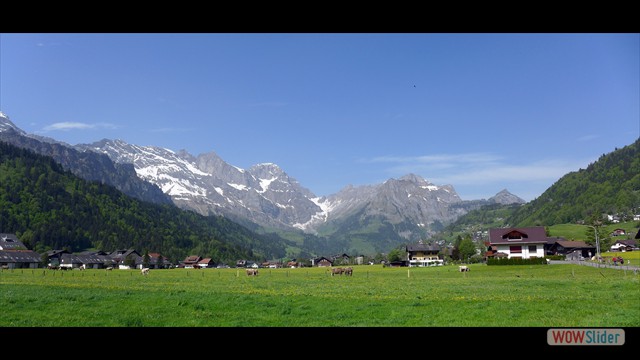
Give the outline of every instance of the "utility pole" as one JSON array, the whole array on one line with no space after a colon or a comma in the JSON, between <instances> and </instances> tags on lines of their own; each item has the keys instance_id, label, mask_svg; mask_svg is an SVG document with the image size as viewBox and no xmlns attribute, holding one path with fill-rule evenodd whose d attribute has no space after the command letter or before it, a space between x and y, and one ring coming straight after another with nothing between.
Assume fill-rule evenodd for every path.
<instances>
[{"instance_id":1,"label":"utility pole","mask_svg":"<svg viewBox=\"0 0 640 360\"><path fill-rule=\"evenodd\" d=\"M594 229L595 238L596 242L596 257L598 262L600 262L601 259L600 252L599 238L597 226L599 226L599 224L595 224L597 225L587 225L590 227Z\"/></svg>"}]
</instances>

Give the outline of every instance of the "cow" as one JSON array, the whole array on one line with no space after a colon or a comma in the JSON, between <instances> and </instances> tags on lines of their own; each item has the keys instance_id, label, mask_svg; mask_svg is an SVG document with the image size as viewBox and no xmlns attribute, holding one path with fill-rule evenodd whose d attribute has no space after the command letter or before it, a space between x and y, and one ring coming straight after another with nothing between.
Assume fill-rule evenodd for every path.
<instances>
[{"instance_id":1,"label":"cow","mask_svg":"<svg viewBox=\"0 0 640 360\"><path fill-rule=\"evenodd\" d=\"M466 266L459 266L459 271L462 272L467 272L471 270Z\"/></svg>"},{"instance_id":2,"label":"cow","mask_svg":"<svg viewBox=\"0 0 640 360\"><path fill-rule=\"evenodd\" d=\"M332 272L331 274L332 276L337 275L342 275L344 273L344 269L340 267L336 268L332 268L331 270Z\"/></svg>"},{"instance_id":3,"label":"cow","mask_svg":"<svg viewBox=\"0 0 640 360\"><path fill-rule=\"evenodd\" d=\"M347 267L343 269L343 271L344 275L348 276L352 276L353 269L351 268L353 267Z\"/></svg>"},{"instance_id":4,"label":"cow","mask_svg":"<svg viewBox=\"0 0 640 360\"><path fill-rule=\"evenodd\" d=\"M250 269L246 269L246 272L248 276L257 276L258 274L258 269L248 268Z\"/></svg>"},{"instance_id":5,"label":"cow","mask_svg":"<svg viewBox=\"0 0 640 360\"><path fill-rule=\"evenodd\" d=\"M148 268L145 268L141 269L141 274L146 276L147 275L149 274L150 269Z\"/></svg>"},{"instance_id":6,"label":"cow","mask_svg":"<svg viewBox=\"0 0 640 360\"><path fill-rule=\"evenodd\" d=\"M114 270L113 269L113 267L110 266L105 269L108 271Z\"/></svg>"}]
</instances>

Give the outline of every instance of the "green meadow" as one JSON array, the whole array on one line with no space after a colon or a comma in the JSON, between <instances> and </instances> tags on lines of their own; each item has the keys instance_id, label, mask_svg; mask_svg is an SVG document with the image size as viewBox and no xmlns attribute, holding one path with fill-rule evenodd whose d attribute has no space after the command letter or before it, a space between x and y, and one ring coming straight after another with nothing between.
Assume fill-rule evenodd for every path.
<instances>
[{"instance_id":1,"label":"green meadow","mask_svg":"<svg viewBox=\"0 0 640 360\"><path fill-rule=\"evenodd\" d=\"M640 272L566 264L559 265L491 266L473 263L469 272L460 273L454 265L426 268L384 268L379 265L354 266L353 276L331 276L326 268L260 269L258 276L247 276L243 269L182 269L152 270L148 276L142 276L139 270L81 270L60 271L40 269L4 270L0 272L0 327L636 327L640 326Z\"/></svg>"}]
</instances>

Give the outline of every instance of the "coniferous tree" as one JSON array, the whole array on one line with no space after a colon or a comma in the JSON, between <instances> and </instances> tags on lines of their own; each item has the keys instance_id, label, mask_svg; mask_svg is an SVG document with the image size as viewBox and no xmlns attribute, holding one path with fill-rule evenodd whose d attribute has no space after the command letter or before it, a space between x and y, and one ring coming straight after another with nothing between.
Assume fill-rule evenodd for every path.
<instances>
[{"instance_id":1,"label":"coniferous tree","mask_svg":"<svg viewBox=\"0 0 640 360\"><path fill-rule=\"evenodd\" d=\"M143 260L142 264L143 268L149 268L150 262L150 257L148 252L147 250L143 256Z\"/></svg>"}]
</instances>

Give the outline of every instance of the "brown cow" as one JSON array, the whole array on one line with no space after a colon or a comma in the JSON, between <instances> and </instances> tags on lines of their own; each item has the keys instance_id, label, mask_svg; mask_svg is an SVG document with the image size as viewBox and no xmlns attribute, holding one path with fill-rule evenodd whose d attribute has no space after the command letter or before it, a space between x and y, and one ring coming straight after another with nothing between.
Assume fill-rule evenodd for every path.
<instances>
[{"instance_id":1,"label":"brown cow","mask_svg":"<svg viewBox=\"0 0 640 360\"><path fill-rule=\"evenodd\" d=\"M333 276L336 275L342 275L344 271L344 269L340 267L336 268L333 268L331 269L332 273L331 275Z\"/></svg>"},{"instance_id":2,"label":"brown cow","mask_svg":"<svg viewBox=\"0 0 640 360\"><path fill-rule=\"evenodd\" d=\"M257 276L258 274L258 269L254 269L251 268L247 269L246 268L247 275L250 276Z\"/></svg>"},{"instance_id":3,"label":"brown cow","mask_svg":"<svg viewBox=\"0 0 640 360\"><path fill-rule=\"evenodd\" d=\"M353 269L351 268L353 267L347 267L343 269L343 271L344 275L348 276L352 276Z\"/></svg>"}]
</instances>

